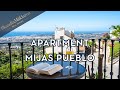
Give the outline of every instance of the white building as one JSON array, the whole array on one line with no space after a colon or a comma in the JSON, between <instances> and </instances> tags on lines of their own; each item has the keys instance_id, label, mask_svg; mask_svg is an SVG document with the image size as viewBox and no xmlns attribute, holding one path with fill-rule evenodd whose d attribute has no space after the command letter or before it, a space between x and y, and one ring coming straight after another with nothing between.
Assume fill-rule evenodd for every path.
<instances>
[{"instance_id":1,"label":"white building","mask_svg":"<svg viewBox=\"0 0 120 90\"><path fill-rule=\"evenodd\" d=\"M55 31L55 39L60 39L60 38L62 35L64 39L69 39L74 38L74 33L71 31L65 30L65 28L61 27L63 28L59 28L57 27Z\"/></svg>"},{"instance_id":2,"label":"white building","mask_svg":"<svg viewBox=\"0 0 120 90\"><path fill-rule=\"evenodd\" d=\"M71 31L65 30L65 28L61 27L63 28L59 28L57 27L55 31L55 34L54 39L57 40L57 39L61 39L62 36L64 40L73 39L75 36L73 32ZM61 47L55 46L54 49L54 53L58 54L61 53L62 49L61 51ZM49 47L45 49L45 51L48 55L49 54L53 52L52 50L52 47ZM69 49L69 47L67 47L67 45L63 47L63 54L66 54L66 51L70 50ZM77 48L76 47L72 47L71 50L72 51L73 51L75 55Z\"/></svg>"}]
</instances>

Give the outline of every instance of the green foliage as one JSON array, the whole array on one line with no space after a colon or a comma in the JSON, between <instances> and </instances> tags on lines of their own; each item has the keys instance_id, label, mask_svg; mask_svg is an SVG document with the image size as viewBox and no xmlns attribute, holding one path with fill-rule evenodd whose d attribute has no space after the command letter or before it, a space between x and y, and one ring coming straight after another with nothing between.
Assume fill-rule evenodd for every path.
<instances>
[{"instance_id":1,"label":"green foliage","mask_svg":"<svg viewBox=\"0 0 120 90\"><path fill-rule=\"evenodd\" d=\"M95 79L98 79L98 72L96 72L95 77Z\"/></svg>"},{"instance_id":2,"label":"green foliage","mask_svg":"<svg viewBox=\"0 0 120 90\"><path fill-rule=\"evenodd\" d=\"M16 57L20 54L19 53L15 51L12 53L12 57Z\"/></svg>"},{"instance_id":3,"label":"green foliage","mask_svg":"<svg viewBox=\"0 0 120 90\"><path fill-rule=\"evenodd\" d=\"M0 50L0 56L4 55L6 53Z\"/></svg>"},{"instance_id":4,"label":"green foliage","mask_svg":"<svg viewBox=\"0 0 120 90\"><path fill-rule=\"evenodd\" d=\"M9 79L10 77L10 66L9 59L9 55L8 51L2 50L0 50L0 79ZM16 51L12 51L11 55L12 53L12 71L13 79L20 79L22 75L22 70L23 72L22 67L21 54L20 50L14 50ZM32 63L33 62L29 61L24 61L24 73L26 69L26 68L30 66ZM25 56L24 59L25 60Z\"/></svg>"},{"instance_id":5,"label":"green foliage","mask_svg":"<svg viewBox=\"0 0 120 90\"><path fill-rule=\"evenodd\" d=\"M119 38L120 38L120 25L118 25L110 27L115 31L111 31L113 32L111 34L116 37Z\"/></svg>"},{"instance_id":6,"label":"green foliage","mask_svg":"<svg viewBox=\"0 0 120 90\"><path fill-rule=\"evenodd\" d=\"M0 59L0 64L5 64L5 63L9 62L9 54L4 55L6 54L3 52L1 52ZM1 66L2 65L0 65L0 66Z\"/></svg>"},{"instance_id":7,"label":"green foliage","mask_svg":"<svg viewBox=\"0 0 120 90\"><path fill-rule=\"evenodd\" d=\"M9 63L5 65L4 64L1 68L0 66L0 79L9 79L10 75L9 68L10 70L10 66Z\"/></svg>"},{"instance_id":8,"label":"green foliage","mask_svg":"<svg viewBox=\"0 0 120 90\"><path fill-rule=\"evenodd\" d=\"M114 44L113 49L113 57L118 57L119 55L119 46L120 48L119 42L116 41ZM112 47L110 47L110 57L112 54Z\"/></svg>"},{"instance_id":9,"label":"green foliage","mask_svg":"<svg viewBox=\"0 0 120 90\"><path fill-rule=\"evenodd\" d=\"M88 46L92 46L92 41L88 41Z\"/></svg>"},{"instance_id":10,"label":"green foliage","mask_svg":"<svg viewBox=\"0 0 120 90\"><path fill-rule=\"evenodd\" d=\"M92 79L98 79L98 72L94 73L96 74L92 73L94 74L90 76L87 76L87 78Z\"/></svg>"},{"instance_id":11,"label":"green foliage","mask_svg":"<svg viewBox=\"0 0 120 90\"><path fill-rule=\"evenodd\" d=\"M33 63L30 61L24 61L24 69L25 69L31 65Z\"/></svg>"},{"instance_id":12,"label":"green foliage","mask_svg":"<svg viewBox=\"0 0 120 90\"><path fill-rule=\"evenodd\" d=\"M91 41L88 41L88 46L91 47L92 45L96 46L96 43Z\"/></svg>"},{"instance_id":13,"label":"green foliage","mask_svg":"<svg viewBox=\"0 0 120 90\"><path fill-rule=\"evenodd\" d=\"M9 79L10 77L10 64L8 62L6 65L2 65L0 68L0 79ZM13 63L12 66L12 73L15 79L18 75L19 77L22 73L22 64L21 63L17 64ZM33 63L29 61L26 61L28 62L24 61L24 70L29 66Z\"/></svg>"}]
</instances>

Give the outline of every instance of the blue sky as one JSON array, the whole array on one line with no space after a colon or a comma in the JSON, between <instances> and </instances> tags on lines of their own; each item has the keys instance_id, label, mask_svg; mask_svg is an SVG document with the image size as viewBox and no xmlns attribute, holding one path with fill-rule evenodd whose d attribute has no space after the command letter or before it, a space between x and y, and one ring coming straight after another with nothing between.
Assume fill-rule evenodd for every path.
<instances>
[{"instance_id":1,"label":"blue sky","mask_svg":"<svg viewBox=\"0 0 120 90\"><path fill-rule=\"evenodd\" d=\"M112 25L120 25L120 11L47 11L45 12L31 20L14 30L15 31L30 31L28 32L33 31L54 31L56 26L59 27L65 27L67 29L77 31L94 31L98 30L99 32L101 30L105 31L109 31L109 27Z\"/></svg>"}]
</instances>

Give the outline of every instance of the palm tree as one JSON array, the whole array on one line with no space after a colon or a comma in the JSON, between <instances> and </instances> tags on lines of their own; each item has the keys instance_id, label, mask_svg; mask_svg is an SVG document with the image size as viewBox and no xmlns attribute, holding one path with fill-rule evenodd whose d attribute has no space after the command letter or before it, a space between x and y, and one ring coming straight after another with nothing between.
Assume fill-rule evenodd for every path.
<instances>
[{"instance_id":1,"label":"palm tree","mask_svg":"<svg viewBox=\"0 0 120 90\"><path fill-rule=\"evenodd\" d=\"M115 25L117 26L112 25L111 28L115 30L114 31L113 30L111 34L117 38L118 39L120 39L120 25Z\"/></svg>"}]
</instances>

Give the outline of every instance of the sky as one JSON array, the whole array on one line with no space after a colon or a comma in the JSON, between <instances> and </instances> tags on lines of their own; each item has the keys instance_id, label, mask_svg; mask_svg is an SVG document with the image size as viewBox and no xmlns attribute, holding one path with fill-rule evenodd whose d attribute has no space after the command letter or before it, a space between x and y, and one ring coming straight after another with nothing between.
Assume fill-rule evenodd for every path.
<instances>
[{"instance_id":1,"label":"sky","mask_svg":"<svg viewBox=\"0 0 120 90\"><path fill-rule=\"evenodd\" d=\"M36 17L24 24L12 31L27 31L31 32L36 31L54 31L55 29L55 27L64 27L68 30L81 31L94 31L98 30L99 32L101 30L105 31L109 31L112 24L113 25L120 25L120 11L45 11L45 12Z\"/></svg>"}]
</instances>

